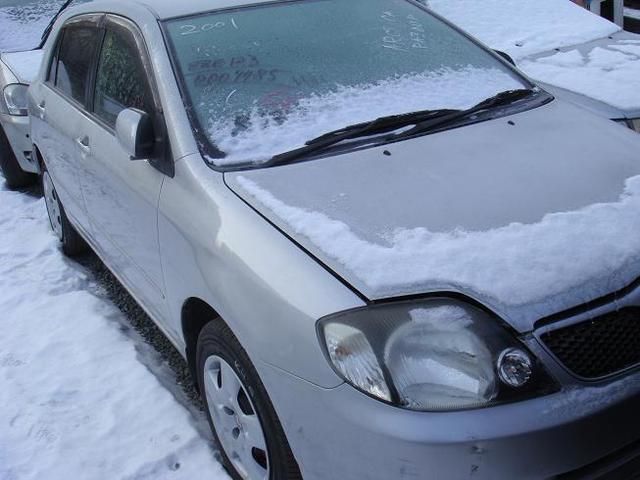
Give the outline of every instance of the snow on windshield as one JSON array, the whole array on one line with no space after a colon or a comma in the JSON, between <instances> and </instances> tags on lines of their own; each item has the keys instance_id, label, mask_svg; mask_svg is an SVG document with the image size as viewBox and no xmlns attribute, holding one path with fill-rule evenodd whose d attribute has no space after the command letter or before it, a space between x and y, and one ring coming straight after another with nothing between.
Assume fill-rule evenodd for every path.
<instances>
[{"instance_id":1,"label":"snow on windshield","mask_svg":"<svg viewBox=\"0 0 640 480\"><path fill-rule=\"evenodd\" d=\"M467 67L458 70L446 69L422 74L408 75L367 85L339 87L336 91L321 95L315 95L299 100L283 119L269 115L265 116L257 107L245 118L228 119L213 121L209 128L211 137L216 139L216 146L227 154L225 158L211 160L218 166L264 161L275 155L303 146L305 142L324 133L349 125L372 120L378 117L427 109L448 108L467 108L501 91L522 88L522 83L505 71L499 69Z\"/></svg>"},{"instance_id":2,"label":"snow on windshield","mask_svg":"<svg viewBox=\"0 0 640 480\"><path fill-rule=\"evenodd\" d=\"M29 50L39 46L44 29L59 9L63 2L62 0L53 1L49 0L35 0L28 2L19 2L15 1L0 5L0 41L0 52Z\"/></svg>"},{"instance_id":3,"label":"snow on windshield","mask_svg":"<svg viewBox=\"0 0 640 480\"><path fill-rule=\"evenodd\" d=\"M630 281L637 276L637 267L640 260L640 245L637 234L640 229L640 175L629 178L618 201L591 205L574 211L548 214L535 224L514 223L485 231L458 230L435 233L425 228L398 229L390 235L386 245L371 242L361 238L346 224L321 213L286 204L251 180L240 176L236 179L241 187L289 226L295 234L305 237L323 254L342 265L362 283L372 289L376 296L389 296L403 293L419 286L422 290L454 288L509 306L520 306L551 301L555 295L574 294L583 302L585 294L594 299L610 292L613 283Z\"/></svg>"},{"instance_id":4,"label":"snow on windshield","mask_svg":"<svg viewBox=\"0 0 640 480\"><path fill-rule=\"evenodd\" d=\"M620 30L615 24L595 15L567 0L421 0L430 8L492 48L498 49L506 52L516 59L558 48L572 46L608 36Z\"/></svg>"}]
</instances>

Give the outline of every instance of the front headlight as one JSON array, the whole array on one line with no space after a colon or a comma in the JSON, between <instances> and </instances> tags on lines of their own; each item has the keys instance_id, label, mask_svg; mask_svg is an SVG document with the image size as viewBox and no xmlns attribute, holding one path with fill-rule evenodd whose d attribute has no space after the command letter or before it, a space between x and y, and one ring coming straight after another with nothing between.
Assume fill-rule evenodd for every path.
<instances>
[{"instance_id":1,"label":"front headlight","mask_svg":"<svg viewBox=\"0 0 640 480\"><path fill-rule=\"evenodd\" d=\"M555 391L557 386L534 356L498 320L479 308L456 300L440 298L420 301L401 302L363 308L330 316L318 321L319 334L330 362L338 374L356 388L379 399L408 409L426 411L442 411L482 407Z\"/></svg>"},{"instance_id":2,"label":"front headlight","mask_svg":"<svg viewBox=\"0 0 640 480\"><path fill-rule=\"evenodd\" d=\"M640 118L635 118L637 119L626 119L614 120L617 122L627 126L629 128L637 132L638 133L640 133Z\"/></svg>"},{"instance_id":3,"label":"front headlight","mask_svg":"<svg viewBox=\"0 0 640 480\"><path fill-rule=\"evenodd\" d=\"M16 116L28 116L28 103L27 96L28 86L21 84L10 84L5 87L3 93L4 102L9 114Z\"/></svg>"}]
</instances>

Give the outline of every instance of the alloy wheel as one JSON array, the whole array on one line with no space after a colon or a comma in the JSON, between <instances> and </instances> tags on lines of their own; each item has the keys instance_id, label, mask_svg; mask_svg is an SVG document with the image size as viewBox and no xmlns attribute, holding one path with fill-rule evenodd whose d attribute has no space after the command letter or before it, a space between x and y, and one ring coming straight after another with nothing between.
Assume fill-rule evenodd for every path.
<instances>
[{"instance_id":1,"label":"alloy wheel","mask_svg":"<svg viewBox=\"0 0 640 480\"><path fill-rule=\"evenodd\" d=\"M218 356L213 355L206 359L204 370L204 387L208 408L221 445L230 461L243 480L268 480L270 475L269 460L264 431L262 425L245 387L233 368L225 360Z\"/></svg>"}]
</instances>

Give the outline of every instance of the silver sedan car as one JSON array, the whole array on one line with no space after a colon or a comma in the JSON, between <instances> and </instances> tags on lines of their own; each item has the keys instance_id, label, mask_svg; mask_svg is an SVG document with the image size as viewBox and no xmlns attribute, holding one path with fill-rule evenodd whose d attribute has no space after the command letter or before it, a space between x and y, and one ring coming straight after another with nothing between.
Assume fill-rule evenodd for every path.
<instances>
[{"instance_id":1,"label":"silver sedan car","mask_svg":"<svg viewBox=\"0 0 640 480\"><path fill-rule=\"evenodd\" d=\"M640 456L640 137L630 130L557 99L529 81L502 58L412 0L215 0L101 0L68 10L57 20L47 44L41 70L29 90L32 136L51 224L64 252L74 256L90 245L184 355L198 385L226 467L233 479L541 479L632 475Z\"/></svg>"}]
</instances>

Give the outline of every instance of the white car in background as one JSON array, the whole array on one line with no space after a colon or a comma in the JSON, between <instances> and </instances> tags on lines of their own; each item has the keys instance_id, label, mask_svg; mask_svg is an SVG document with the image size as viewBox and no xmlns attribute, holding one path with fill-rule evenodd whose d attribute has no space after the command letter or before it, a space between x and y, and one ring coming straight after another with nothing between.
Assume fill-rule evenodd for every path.
<instances>
[{"instance_id":1,"label":"white car in background","mask_svg":"<svg viewBox=\"0 0 640 480\"><path fill-rule=\"evenodd\" d=\"M489 46L510 56L522 71L550 92L599 114L620 122L640 132L640 35L624 31L617 25L597 16L567 0L420 0L432 10Z\"/></svg>"},{"instance_id":2,"label":"white car in background","mask_svg":"<svg viewBox=\"0 0 640 480\"><path fill-rule=\"evenodd\" d=\"M0 168L10 189L23 187L37 180L38 164L31 156L32 146L27 105L27 88L38 72L42 57L41 45L46 41L53 21L67 7L89 0L10 0L0 2L0 17L3 27L0 31Z\"/></svg>"}]
</instances>

